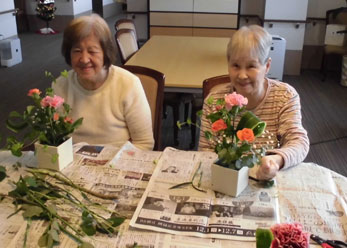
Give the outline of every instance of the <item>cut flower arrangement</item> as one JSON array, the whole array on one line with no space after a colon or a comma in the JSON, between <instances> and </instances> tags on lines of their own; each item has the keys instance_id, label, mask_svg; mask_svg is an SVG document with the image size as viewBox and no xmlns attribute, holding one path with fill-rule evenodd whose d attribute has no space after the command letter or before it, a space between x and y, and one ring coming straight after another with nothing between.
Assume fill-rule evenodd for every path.
<instances>
[{"instance_id":1,"label":"cut flower arrangement","mask_svg":"<svg viewBox=\"0 0 347 248\"><path fill-rule=\"evenodd\" d=\"M42 93L39 89L30 89L27 95L33 100L33 105L27 106L23 114L14 111L10 113L9 118L6 122L8 128L15 133L21 132L25 132L22 142L13 136L7 138L6 148L11 151L14 156L22 156L22 149L31 145L37 141L41 144L51 146L57 146L66 141L76 128L82 124L83 117L75 121L68 117L70 110L70 106L64 102L64 99L59 96L55 95L52 88L47 88L44 96L41 97ZM56 82L51 73L46 72L47 77L53 78L53 82ZM66 70L60 74L63 76L67 75Z\"/></svg>"},{"instance_id":2,"label":"cut flower arrangement","mask_svg":"<svg viewBox=\"0 0 347 248\"><path fill-rule=\"evenodd\" d=\"M310 237L309 233L303 231L303 227L300 223L294 222L296 223L287 223L277 224L271 227L270 230L266 229L256 229L256 248L289 248L293 247L302 248L309 248L309 243Z\"/></svg>"},{"instance_id":3,"label":"cut flower arrangement","mask_svg":"<svg viewBox=\"0 0 347 248\"><path fill-rule=\"evenodd\" d=\"M256 137L260 136L264 131L266 127L266 123L262 121L255 115L251 112L244 109L248 103L248 99L234 92L225 96L224 99L213 99L212 97L207 100L207 104L211 105L215 102L216 104L215 111L206 117L211 123L211 128L212 132L208 131L205 132L205 137L214 145L214 149L218 156L217 164L226 167L233 169L238 170L245 166L250 168L260 163L260 159L265 153L265 147L260 148L260 151L256 151L252 145ZM239 117L239 121L237 126L234 125Z\"/></svg>"}]
</instances>

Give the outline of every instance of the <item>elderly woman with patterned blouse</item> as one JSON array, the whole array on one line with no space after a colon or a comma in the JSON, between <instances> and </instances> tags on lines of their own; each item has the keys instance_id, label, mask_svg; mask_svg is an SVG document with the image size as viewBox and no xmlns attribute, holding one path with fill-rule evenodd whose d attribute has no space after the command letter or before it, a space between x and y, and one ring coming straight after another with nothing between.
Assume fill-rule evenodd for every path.
<instances>
[{"instance_id":1,"label":"elderly woman with patterned blouse","mask_svg":"<svg viewBox=\"0 0 347 248\"><path fill-rule=\"evenodd\" d=\"M229 43L227 49L227 55L229 72L231 83L221 84L213 87L207 99L211 96L216 99L220 98L224 98L224 95L235 91L240 94L248 98L248 104L246 109L251 111L267 124L265 135L258 137L255 141L255 146L258 147L265 145L269 148L266 155L261 160L261 164L256 172L258 179L267 180L273 178L280 169L291 167L303 161L307 154L309 149L309 141L306 130L303 128L301 120L301 108L299 95L293 87L285 83L267 78L266 75L270 69L271 61L269 53L272 42L272 37L266 30L261 27L256 25L242 27L234 34ZM212 112L213 106L209 106L204 102L199 146L199 150L213 150L213 146L204 136L205 131L210 130L210 125L205 117Z\"/></svg>"}]
</instances>

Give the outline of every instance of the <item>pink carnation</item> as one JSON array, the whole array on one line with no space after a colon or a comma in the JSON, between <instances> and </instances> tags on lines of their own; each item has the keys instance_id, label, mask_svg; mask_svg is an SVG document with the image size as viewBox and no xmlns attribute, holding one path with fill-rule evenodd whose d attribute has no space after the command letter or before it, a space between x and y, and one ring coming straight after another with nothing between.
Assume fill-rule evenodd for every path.
<instances>
[{"instance_id":1,"label":"pink carnation","mask_svg":"<svg viewBox=\"0 0 347 248\"><path fill-rule=\"evenodd\" d=\"M35 88L34 89L30 89L27 95L29 96L33 96L35 94L40 95L41 93L41 91L39 89Z\"/></svg>"},{"instance_id":2,"label":"pink carnation","mask_svg":"<svg viewBox=\"0 0 347 248\"><path fill-rule=\"evenodd\" d=\"M54 97L46 96L46 97L42 99L41 104L42 107L52 107L56 109L60 107L64 102L64 99L62 97L54 95Z\"/></svg>"},{"instance_id":3,"label":"pink carnation","mask_svg":"<svg viewBox=\"0 0 347 248\"><path fill-rule=\"evenodd\" d=\"M233 94L229 94L225 96L225 105L227 110L231 110L233 106L237 106L241 107L247 105L248 103L248 99L239 94L238 94L235 92L231 93Z\"/></svg>"},{"instance_id":4,"label":"pink carnation","mask_svg":"<svg viewBox=\"0 0 347 248\"><path fill-rule=\"evenodd\" d=\"M277 224L270 228L275 238L272 242L271 247L272 248L291 248L289 247L305 248L309 247L309 233L305 232L303 232L301 223L287 223L283 224Z\"/></svg>"}]
</instances>

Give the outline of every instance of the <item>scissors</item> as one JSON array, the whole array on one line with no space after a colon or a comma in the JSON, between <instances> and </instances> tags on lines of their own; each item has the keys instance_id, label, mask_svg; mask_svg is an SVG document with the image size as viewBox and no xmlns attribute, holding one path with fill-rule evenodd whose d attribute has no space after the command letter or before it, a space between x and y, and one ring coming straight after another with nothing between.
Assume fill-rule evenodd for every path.
<instances>
[{"instance_id":1,"label":"scissors","mask_svg":"<svg viewBox=\"0 0 347 248\"><path fill-rule=\"evenodd\" d=\"M320 237L313 234L311 234L310 238L319 244L324 248L347 248L347 243L343 242L344 241L334 240L327 240L320 238Z\"/></svg>"}]
</instances>

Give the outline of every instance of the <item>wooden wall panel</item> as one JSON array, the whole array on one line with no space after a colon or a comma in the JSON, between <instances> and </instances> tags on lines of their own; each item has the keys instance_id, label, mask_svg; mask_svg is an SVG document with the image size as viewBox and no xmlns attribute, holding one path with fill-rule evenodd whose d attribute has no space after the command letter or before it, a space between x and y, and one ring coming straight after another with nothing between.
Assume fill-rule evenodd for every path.
<instances>
[{"instance_id":1,"label":"wooden wall panel","mask_svg":"<svg viewBox=\"0 0 347 248\"><path fill-rule=\"evenodd\" d=\"M196 27L207 27L226 28L237 28L237 15L227 14L200 14L194 13L193 16L193 26Z\"/></svg>"},{"instance_id":2,"label":"wooden wall panel","mask_svg":"<svg viewBox=\"0 0 347 248\"><path fill-rule=\"evenodd\" d=\"M192 13L167 13L155 12L151 12L150 15L150 25L153 26L178 26L189 27L193 26L193 18Z\"/></svg>"}]
</instances>

